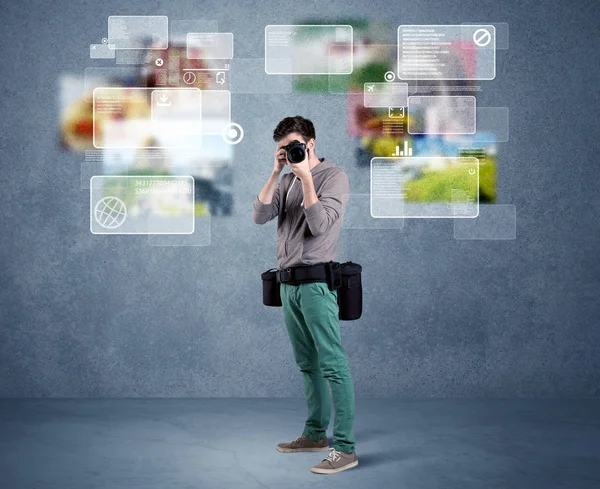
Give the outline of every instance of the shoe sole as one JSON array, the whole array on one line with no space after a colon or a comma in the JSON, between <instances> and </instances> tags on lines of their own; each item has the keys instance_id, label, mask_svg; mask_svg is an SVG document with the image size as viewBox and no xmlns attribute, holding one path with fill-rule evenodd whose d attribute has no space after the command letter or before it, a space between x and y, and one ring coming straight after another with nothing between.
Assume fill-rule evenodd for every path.
<instances>
[{"instance_id":1,"label":"shoe sole","mask_svg":"<svg viewBox=\"0 0 600 489\"><path fill-rule=\"evenodd\" d=\"M288 448L284 448L277 446L276 445L276 450L282 453L308 452L322 452L329 451L329 447L307 448L294 449Z\"/></svg>"},{"instance_id":2,"label":"shoe sole","mask_svg":"<svg viewBox=\"0 0 600 489\"><path fill-rule=\"evenodd\" d=\"M323 474L327 475L341 472L342 471L355 467L358 465L358 460L337 469L329 469L311 468L310 471L317 474Z\"/></svg>"}]
</instances>

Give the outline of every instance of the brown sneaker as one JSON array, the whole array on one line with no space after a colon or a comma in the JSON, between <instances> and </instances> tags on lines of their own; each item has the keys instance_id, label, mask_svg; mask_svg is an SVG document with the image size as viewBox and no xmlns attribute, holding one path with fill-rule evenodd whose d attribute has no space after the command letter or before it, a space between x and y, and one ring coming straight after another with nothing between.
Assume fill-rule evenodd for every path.
<instances>
[{"instance_id":1,"label":"brown sneaker","mask_svg":"<svg viewBox=\"0 0 600 489\"><path fill-rule=\"evenodd\" d=\"M329 450L328 440L326 436L318 441L314 441L302 435L295 440L289 443L279 443L275 448L280 452L286 453L301 452L320 452Z\"/></svg>"},{"instance_id":2,"label":"brown sneaker","mask_svg":"<svg viewBox=\"0 0 600 489\"><path fill-rule=\"evenodd\" d=\"M355 452L347 453L335 450L334 448L330 448L330 453L326 459L325 459L319 464L311 468L311 472L319 474L331 474L343 471L357 466L358 462L357 457Z\"/></svg>"}]
</instances>

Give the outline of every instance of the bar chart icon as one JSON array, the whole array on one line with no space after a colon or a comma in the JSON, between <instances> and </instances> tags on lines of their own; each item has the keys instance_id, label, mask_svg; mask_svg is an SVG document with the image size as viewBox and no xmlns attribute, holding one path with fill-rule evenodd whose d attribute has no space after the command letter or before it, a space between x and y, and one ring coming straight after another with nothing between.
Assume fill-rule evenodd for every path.
<instances>
[{"instance_id":1,"label":"bar chart icon","mask_svg":"<svg viewBox=\"0 0 600 489\"><path fill-rule=\"evenodd\" d=\"M400 146L397 145L396 148L395 152L390 156L395 157L408 156L412 156L412 147L408 147L408 141L404 141L403 151L400 151Z\"/></svg>"}]
</instances>

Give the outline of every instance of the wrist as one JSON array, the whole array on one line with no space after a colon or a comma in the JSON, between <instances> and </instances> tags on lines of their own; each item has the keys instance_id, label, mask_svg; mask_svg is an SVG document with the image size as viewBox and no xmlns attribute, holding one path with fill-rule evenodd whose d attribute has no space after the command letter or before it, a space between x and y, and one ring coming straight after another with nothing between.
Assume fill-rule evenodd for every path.
<instances>
[{"instance_id":1,"label":"wrist","mask_svg":"<svg viewBox=\"0 0 600 489\"><path fill-rule=\"evenodd\" d=\"M308 173L299 177L301 179L302 183L304 183L312 181L312 175L309 171Z\"/></svg>"}]
</instances>

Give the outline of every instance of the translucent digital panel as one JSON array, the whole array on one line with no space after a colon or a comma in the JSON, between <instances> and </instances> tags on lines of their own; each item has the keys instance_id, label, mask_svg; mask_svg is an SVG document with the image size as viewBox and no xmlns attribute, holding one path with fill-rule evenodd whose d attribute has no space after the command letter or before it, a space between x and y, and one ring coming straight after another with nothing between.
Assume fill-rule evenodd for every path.
<instances>
[{"instance_id":1,"label":"translucent digital panel","mask_svg":"<svg viewBox=\"0 0 600 489\"><path fill-rule=\"evenodd\" d=\"M371 214L370 205L370 194L366 193L362 194L348 194L341 196L345 206L342 228L345 229L400 229L404 227L404 221L402 218L374 219Z\"/></svg>"},{"instance_id":2,"label":"translucent digital panel","mask_svg":"<svg viewBox=\"0 0 600 489\"><path fill-rule=\"evenodd\" d=\"M90 44L90 59L111 59L115 58L115 52L116 54L115 46L110 44Z\"/></svg>"},{"instance_id":3,"label":"translucent digital panel","mask_svg":"<svg viewBox=\"0 0 600 489\"><path fill-rule=\"evenodd\" d=\"M159 49L167 49L169 34L167 16L108 16L108 43L114 45L116 49L142 49L146 48Z\"/></svg>"},{"instance_id":4,"label":"translucent digital panel","mask_svg":"<svg viewBox=\"0 0 600 489\"><path fill-rule=\"evenodd\" d=\"M392 217L415 218L472 218L477 216L479 204L479 167L477 158L471 157L378 157L371 160L371 215L377 218Z\"/></svg>"},{"instance_id":5,"label":"translucent digital panel","mask_svg":"<svg viewBox=\"0 0 600 489\"><path fill-rule=\"evenodd\" d=\"M251 58L245 59L235 58L231 60L230 83L230 89L231 93L259 94L260 93L265 94L292 93L292 80L291 75L270 76L265 73L264 66L264 59L260 58Z\"/></svg>"},{"instance_id":6,"label":"translucent digital panel","mask_svg":"<svg viewBox=\"0 0 600 489\"><path fill-rule=\"evenodd\" d=\"M424 96L419 95L408 97L408 134L474 134L476 130L476 99L472 96Z\"/></svg>"},{"instance_id":7,"label":"translucent digital panel","mask_svg":"<svg viewBox=\"0 0 600 489\"><path fill-rule=\"evenodd\" d=\"M410 79L433 80L490 80L495 78L496 63L495 30L494 25L400 25L398 29L398 77L403 80Z\"/></svg>"},{"instance_id":8,"label":"translucent digital panel","mask_svg":"<svg viewBox=\"0 0 600 489\"><path fill-rule=\"evenodd\" d=\"M194 178L190 176L93 176L90 181L90 229L93 234L190 234L194 232L195 221L194 216Z\"/></svg>"},{"instance_id":9,"label":"translucent digital panel","mask_svg":"<svg viewBox=\"0 0 600 489\"><path fill-rule=\"evenodd\" d=\"M353 72L353 33L351 25L267 25L265 29L265 73L270 74L303 74L307 75L324 74L348 74Z\"/></svg>"},{"instance_id":10,"label":"translucent digital panel","mask_svg":"<svg viewBox=\"0 0 600 489\"><path fill-rule=\"evenodd\" d=\"M188 234L148 234L148 245L153 246L169 247L210 246L211 242L211 218L210 214L195 217L194 233Z\"/></svg>"},{"instance_id":11,"label":"translucent digital panel","mask_svg":"<svg viewBox=\"0 0 600 489\"><path fill-rule=\"evenodd\" d=\"M187 34L187 59L233 59L233 33L220 33L192 32Z\"/></svg>"},{"instance_id":12,"label":"translucent digital panel","mask_svg":"<svg viewBox=\"0 0 600 489\"><path fill-rule=\"evenodd\" d=\"M516 239L516 206L511 204L491 204L487 205L480 205L479 210L479 215L476 219L468 220L458 220L454 222L454 238L468 240L509 240Z\"/></svg>"},{"instance_id":13,"label":"translucent digital panel","mask_svg":"<svg viewBox=\"0 0 600 489\"><path fill-rule=\"evenodd\" d=\"M97 148L199 148L202 140L202 107L201 90L194 88L109 88L101 87L93 90L93 145Z\"/></svg>"},{"instance_id":14,"label":"translucent digital panel","mask_svg":"<svg viewBox=\"0 0 600 489\"><path fill-rule=\"evenodd\" d=\"M376 82L372 83L365 83L363 91L364 93L364 107L406 107L408 102L408 84L403 82Z\"/></svg>"}]
</instances>

